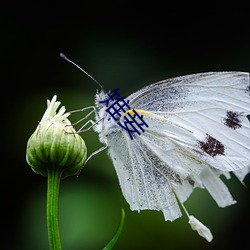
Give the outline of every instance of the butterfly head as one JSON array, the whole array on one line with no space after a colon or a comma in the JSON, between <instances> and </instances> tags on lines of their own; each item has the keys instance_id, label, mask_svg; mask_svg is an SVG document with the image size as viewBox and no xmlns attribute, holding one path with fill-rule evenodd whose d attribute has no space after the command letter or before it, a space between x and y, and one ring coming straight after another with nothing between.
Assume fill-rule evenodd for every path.
<instances>
[{"instance_id":1,"label":"butterfly head","mask_svg":"<svg viewBox=\"0 0 250 250\"><path fill-rule=\"evenodd\" d=\"M96 94L95 95L95 107L100 110L102 108L106 107L106 103L104 102L108 97L107 93L103 90L97 90Z\"/></svg>"}]
</instances>

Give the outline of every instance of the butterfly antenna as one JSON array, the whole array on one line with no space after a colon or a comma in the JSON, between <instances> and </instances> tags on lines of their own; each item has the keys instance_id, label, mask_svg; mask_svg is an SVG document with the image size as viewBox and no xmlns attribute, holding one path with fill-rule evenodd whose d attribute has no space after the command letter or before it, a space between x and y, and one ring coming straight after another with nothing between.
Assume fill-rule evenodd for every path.
<instances>
[{"instance_id":1,"label":"butterfly antenna","mask_svg":"<svg viewBox=\"0 0 250 250\"><path fill-rule=\"evenodd\" d=\"M67 61L76 67L90 78L100 87L103 92L104 90L102 86L97 80L84 70L78 65L71 60L65 55L62 53L60 53L60 57Z\"/></svg>"}]
</instances>

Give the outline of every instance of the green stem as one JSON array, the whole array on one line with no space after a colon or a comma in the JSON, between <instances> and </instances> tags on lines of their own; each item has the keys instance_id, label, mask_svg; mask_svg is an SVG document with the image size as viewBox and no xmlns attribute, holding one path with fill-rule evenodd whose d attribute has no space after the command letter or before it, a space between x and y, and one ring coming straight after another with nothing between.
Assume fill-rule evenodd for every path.
<instances>
[{"instance_id":1,"label":"green stem","mask_svg":"<svg viewBox=\"0 0 250 250\"><path fill-rule=\"evenodd\" d=\"M48 173L47 194L47 222L48 236L50 248L50 250L61 250L60 234L59 227L59 210L58 212L59 204L59 193L60 183L62 172L61 168L56 167L52 167L54 168L48 168Z\"/></svg>"}]
</instances>

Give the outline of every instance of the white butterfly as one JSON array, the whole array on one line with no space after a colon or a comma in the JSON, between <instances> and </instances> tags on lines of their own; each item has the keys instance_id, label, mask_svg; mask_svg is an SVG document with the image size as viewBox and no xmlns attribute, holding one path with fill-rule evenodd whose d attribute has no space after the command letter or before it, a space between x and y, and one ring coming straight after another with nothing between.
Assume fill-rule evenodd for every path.
<instances>
[{"instance_id":1,"label":"white butterfly","mask_svg":"<svg viewBox=\"0 0 250 250\"><path fill-rule=\"evenodd\" d=\"M242 183L246 174L250 172L250 123L247 117L250 113L250 95L249 74L240 72L211 72L178 77L161 81L150 85L138 91L127 97L131 109L135 109L139 115L143 115L144 121L148 124L148 128L144 127L145 132L139 135L134 132L132 141L127 131L122 128L117 123L106 111L106 105L99 103L107 98L107 94L103 91L96 94L96 122L92 128L99 134L99 139L106 147L115 167L123 195L130 205L131 210L161 210L166 220L173 221L182 215L178 203L182 205L189 218L189 222L192 228L209 241L213 239L209 229L188 213L183 204L190 195L195 187L206 188L220 208L236 203L224 182L220 179L220 175L224 175L229 178L232 171ZM120 117L121 124L127 113Z\"/></svg>"},{"instance_id":2,"label":"white butterfly","mask_svg":"<svg viewBox=\"0 0 250 250\"><path fill-rule=\"evenodd\" d=\"M130 109L122 115L118 115L118 122L111 118L104 103L100 103L107 99L107 94L103 90L101 85L91 76L61 53L61 57L73 64L96 82L102 88L101 92L96 94L95 107L88 107L81 110L92 109L92 111L78 122L83 121L95 111L96 121L89 120L80 128L79 132L89 130L85 128L87 124L91 123L94 130L99 134L99 139L105 146L90 155L86 162L95 154L107 148L116 170L123 195L129 204L132 210L161 210L166 220L173 221L181 216L180 204L187 215L192 229L196 231L210 242L213 237L209 229L193 216L188 213L183 203L188 199L194 188L198 187L207 189L220 208L236 203L220 176L223 175L230 179L231 172L243 183L244 178L250 171L250 89L249 74L242 72L212 72L188 75L164 80L150 85L134 93L128 97ZM131 141L131 135L117 123L124 124L125 119L128 114L135 114L134 110L141 116L148 126L143 128L144 132L140 134L134 133Z\"/></svg>"}]
</instances>

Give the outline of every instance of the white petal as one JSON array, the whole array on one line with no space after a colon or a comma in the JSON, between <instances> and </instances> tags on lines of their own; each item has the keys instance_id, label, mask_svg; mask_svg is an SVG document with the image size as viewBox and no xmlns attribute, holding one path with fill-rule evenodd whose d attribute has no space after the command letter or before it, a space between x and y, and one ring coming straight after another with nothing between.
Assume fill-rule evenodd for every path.
<instances>
[{"instance_id":1,"label":"white petal","mask_svg":"<svg viewBox=\"0 0 250 250\"><path fill-rule=\"evenodd\" d=\"M47 100L47 108L40 122L40 124L43 124L47 122L57 122L62 123L66 125L71 125L70 121L66 118L70 115L70 113L66 113L65 114L66 110L65 106L62 106L57 113L57 110L62 102L56 101L57 97L55 94L50 102L50 100Z\"/></svg>"},{"instance_id":2,"label":"white petal","mask_svg":"<svg viewBox=\"0 0 250 250\"><path fill-rule=\"evenodd\" d=\"M189 216L189 223L192 229L198 232L199 235L203 237L209 242L213 239L213 236L210 230L198 220L193 216L191 216L193 215Z\"/></svg>"}]
</instances>

